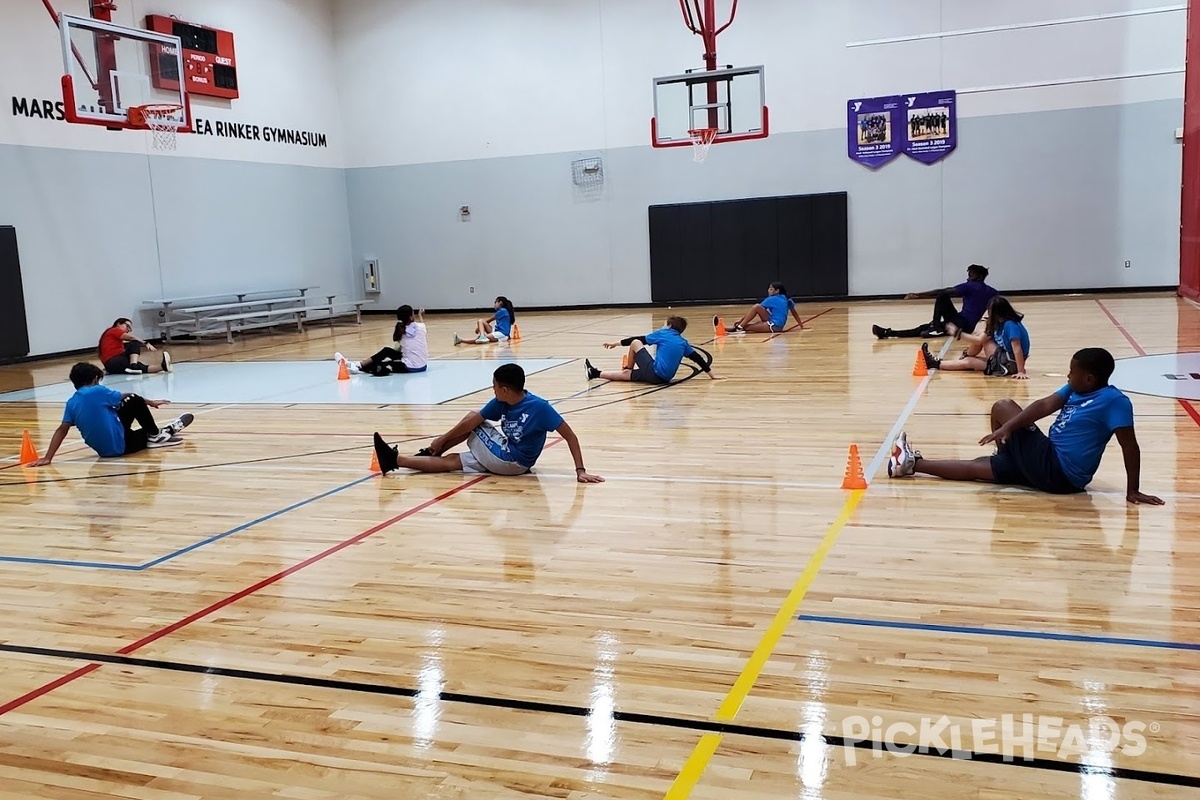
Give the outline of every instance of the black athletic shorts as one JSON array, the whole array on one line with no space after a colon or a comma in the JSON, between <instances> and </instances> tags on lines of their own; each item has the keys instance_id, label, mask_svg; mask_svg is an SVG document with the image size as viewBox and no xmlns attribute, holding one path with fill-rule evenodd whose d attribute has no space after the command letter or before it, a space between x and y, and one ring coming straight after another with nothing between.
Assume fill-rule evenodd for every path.
<instances>
[{"instance_id":1,"label":"black athletic shorts","mask_svg":"<svg viewBox=\"0 0 1200 800\"><path fill-rule=\"evenodd\" d=\"M1054 494L1070 494L1082 492L1083 488L1075 486L1067 477L1061 466L1053 446L1047 437L1035 424L1011 433L1007 442L999 446L997 454L991 457L991 467L995 481L1000 484L1023 486Z\"/></svg>"},{"instance_id":2,"label":"black athletic shorts","mask_svg":"<svg viewBox=\"0 0 1200 800\"><path fill-rule=\"evenodd\" d=\"M654 370L654 356L644 347L635 353L635 365L631 374L631 381L653 384L664 384L669 382L660 377Z\"/></svg>"}]
</instances>

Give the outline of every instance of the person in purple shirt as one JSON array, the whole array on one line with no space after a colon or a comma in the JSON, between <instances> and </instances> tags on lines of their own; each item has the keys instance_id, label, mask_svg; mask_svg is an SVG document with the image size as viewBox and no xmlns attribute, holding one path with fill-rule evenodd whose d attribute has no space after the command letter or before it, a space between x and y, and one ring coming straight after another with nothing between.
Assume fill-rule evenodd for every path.
<instances>
[{"instance_id":1,"label":"person in purple shirt","mask_svg":"<svg viewBox=\"0 0 1200 800\"><path fill-rule=\"evenodd\" d=\"M931 338L961 331L972 333L984 314L991 299L999 293L985 281L990 271L982 265L971 264L967 270L968 280L953 287L908 294L905 299L935 298L933 317L931 322L907 330L897 330L874 325L871 330L878 339L895 338ZM962 311L956 309L952 297L962 297Z\"/></svg>"}]
</instances>

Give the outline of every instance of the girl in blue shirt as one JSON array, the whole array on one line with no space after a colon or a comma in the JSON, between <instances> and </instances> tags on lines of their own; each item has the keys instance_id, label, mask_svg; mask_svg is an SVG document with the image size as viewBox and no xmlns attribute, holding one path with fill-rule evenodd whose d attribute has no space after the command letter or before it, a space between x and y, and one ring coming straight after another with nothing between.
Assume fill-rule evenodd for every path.
<instances>
[{"instance_id":1,"label":"girl in blue shirt","mask_svg":"<svg viewBox=\"0 0 1200 800\"><path fill-rule=\"evenodd\" d=\"M477 321L476 332L476 340L462 340L456 332L454 336L454 344L487 344L508 341L511 334L512 327L515 322L515 310L510 300L504 296L498 296L494 302L495 313L486 320L482 319Z\"/></svg>"},{"instance_id":2,"label":"girl in blue shirt","mask_svg":"<svg viewBox=\"0 0 1200 800\"><path fill-rule=\"evenodd\" d=\"M782 331L786 325L788 312L794 317L798 326L802 327L802 321L793 302L788 295L782 282L772 282L767 291L767 297L760 303L755 305L729 332L736 333L752 332L759 333L777 333ZM721 318L715 316L713 322L715 328Z\"/></svg>"},{"instance_id":3,"label":"girl in blue shirt","mask_svg":"<svg viewBox=\"0 0 1200 800\"><path fill-rule=\"evenodd\" d=\"M959 331L958 336L968 345L961 358L951 361L944 361L933 356L926 343L921 346L927 368L951 371L979 371L994 375L1011 375L1013 379L1027 380L1026 364L1030 351L1030 337L1023 323L1023 315L1015 311L1010 302L1004 296L996 296L989 302L986 327L982 334L973 334ZM987 369L990 362L993 366L991 370Z\"/></svg>"}]
</instances>

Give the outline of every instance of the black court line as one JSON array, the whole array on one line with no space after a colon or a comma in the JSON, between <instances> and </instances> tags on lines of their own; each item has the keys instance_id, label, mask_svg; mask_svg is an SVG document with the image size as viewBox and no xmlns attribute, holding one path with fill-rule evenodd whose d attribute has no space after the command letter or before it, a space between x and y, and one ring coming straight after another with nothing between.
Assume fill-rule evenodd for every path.
<instances>
[{"instance_id":1,"label":"black court line","mask_svg":"<svg viewBox=\"0 0 1200 800\"><path fill-rule=\"evenodd\" d=\"M0 644L0 652L195 674L287 685L348 691L356 693L408 698L416 698L424 692L409 687L283 674L100 653L6 644ZM1069 774L1106 777L1154 784L1200 788L1200 777L1142 770L1088 765L1047 759L1006 757L1001 754L961 750L916 748L911 754L928 757L1022 767ZM611 719L620 722L781 741L804 742L814 737L801 731L725 723L704 720L613 710ZM594 712L583 706L512 699L458 692L440 692L436 699L450 703L587 718ZM862 740L821 734L825 746L888 753L885 743L875 740Z\"/></svg>"}]
</instances>

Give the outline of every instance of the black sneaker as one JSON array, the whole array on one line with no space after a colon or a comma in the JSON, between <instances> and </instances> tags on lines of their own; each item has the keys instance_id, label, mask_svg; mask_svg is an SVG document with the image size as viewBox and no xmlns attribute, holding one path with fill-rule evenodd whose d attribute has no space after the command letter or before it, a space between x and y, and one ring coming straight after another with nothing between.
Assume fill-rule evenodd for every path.
<instances>
[{"instance_id":1,"label":"black sneaker","mask_svg":"<svg viewBox=\"0 0 1200 800\"><path fill-rule=\"evenodd\" d=\"M172 436L176 435L191 424L194 420L194 415L190 413L185 413L161 428Z\"/></svg>"},{"instance_id":2,"label":"black sneaker","mask_svg":"<svg viewBox=\"0 0 1200 800\"><path fill-rule=\"evenodd\" d=\"M374 435L374 448L381 472L384 476L389 472L398 469L398 449L387 445L377 431Z\"/></svg>"},{"instance_id":3,"label":"black sneaker","mask_svg":"<svg viewBox=\"0 0 1200 800\"><path fill-rule=\"evenodd\" d=\"M878 339L887 339L890 333L890 330L877 325L872 325L872 332Z\"/></svg>"},{"instance_id":4,"label":"black sneaker","mask_svg":"<svg viewBox=\"0 0 1200 800\"><path fill-rule=\"evenodd\" d=\"M161 367L164 372L171 372L172 368L172 363L170 355L167 351L163 351L162 354Z\"/></svg>"},{"instance_id":5,"label":"black sneaker","mask_svg":"<svg viewBox=\"0 0 1200 800\"><path fill-rule=\"evenodd\" d=\"M588 381L600 378L601 371L594 367L588 359L585 359L585 368L586 374Z\"/></svg>"},{"instance_id":6,"label":"black sneaker","mask_svg":"<svg viewBox=\"0 0 1200 800\"><path fill-rule=\"evenodd\" d=\"M921 350L925 363L927 369L941 369L941 360L932 355L930 351L927 343L922 343Z\"/></svg>"},{"instance_id":7,"label":"black sneaker","mask_svg":"<svg viewBox=\"0 0 1200 800\"><path fill-rule=\"evenodd\" d=\"M413 455L419 457L433 457L434 455L433 451L429 447L423 448Z\"/></svg>"}]
</instances>

